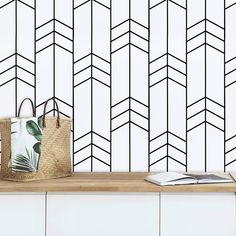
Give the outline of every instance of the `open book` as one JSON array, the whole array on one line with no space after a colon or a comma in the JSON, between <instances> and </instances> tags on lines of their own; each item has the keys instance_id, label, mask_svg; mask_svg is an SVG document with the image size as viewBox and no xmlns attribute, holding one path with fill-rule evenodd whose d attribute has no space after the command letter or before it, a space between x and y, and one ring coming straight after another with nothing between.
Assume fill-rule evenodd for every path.
<instances>
[{"instance_id":1,"label":"open book","mask_svg":"<svg viewBox=\"0 0 236 236\"><path fill-rule=\"evenodd\" d=\"M214 174L182 174L174 172L164 172L162 173L150 175L145 178L145 180L162 186L173 185L178 185L193 184L197 184L216 183L228 183L233 182L233 180L229 178L225 178Z\"/></svg>"}]
</instances>

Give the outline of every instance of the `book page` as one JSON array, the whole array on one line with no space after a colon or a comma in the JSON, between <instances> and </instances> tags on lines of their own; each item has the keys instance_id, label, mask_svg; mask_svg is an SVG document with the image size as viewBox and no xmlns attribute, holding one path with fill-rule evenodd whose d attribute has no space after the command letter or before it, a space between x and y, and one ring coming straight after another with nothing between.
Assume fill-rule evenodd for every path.
<instances>
[{"instance_id":1,"label":"book page","mask_svg":"<svg viewBox=\"0 0 236 236\"><path fill-rule=\"evenodd\" d=\"M231 179L226 178L213 174L201 174L203 175L197 174L199 175L193 174L189 174L189 176L195 177L198 181L198 183L214 183L227 182L231 182Z\"/></svg>"},{"instance_id":2,"label":"book page","mask_svg":"<svg viewBox=\"0 0 236 236\"><path fill-rule=\"evenodd\" d=\"M169 182L177 180L186 179L195 179L194 177L178 173L174 172L165 172L161 173L148 176L147 179L152 179L161 183L164 182Z\"/></svg>"}]
</instances>

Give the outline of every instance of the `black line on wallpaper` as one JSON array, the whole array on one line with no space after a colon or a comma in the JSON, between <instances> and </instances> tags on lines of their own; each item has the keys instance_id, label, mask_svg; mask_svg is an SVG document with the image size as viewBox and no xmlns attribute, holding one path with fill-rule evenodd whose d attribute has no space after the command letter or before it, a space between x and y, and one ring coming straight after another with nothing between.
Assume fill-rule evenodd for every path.
<instances>
[{"instance_id":1,"label":"black line on wallpaper","mask_svg":"<svg viewBox=\"0 0 236 236\"><path fill-rule=\"evenodd\" d=\"M226 88L232 85L232 84L236 83L236 81L232 82L230 84L226 85Z\"/></svg>"},{"instance_id":2,"label":"black line on wallpaper","mask_svg":"<svg viewBox=\"0 0 236 236\"><path fill-rule=\"evenodd\" d=\"M129 45L129 43L128 43L123 46L119 48L112 52L112 54L120 50Z\"/></svg>"},{"instance_id":3,"label":"black line on wallpaper","mask_svg":"<svg viewBox=\"0 0 236 236\"><path fill-rule=\"evenodd\" d=\"M207 87L206 89L207 83L207 72L206 68L207 64L206 59L207 61L206 48L207 50L206 39L206 29L207 31L206 21L207 17L206 0L204 2L204 17L205 21L204 24L205 30L204 28L205 33L204 38L204 70L205 82L204 87L205 85L204 90L205 90L204 93L205 98L208 96L207 95ZM204 130L205 130L204 133L205 138L204 143L205 162L205 172L207 169L207 137L207 132L206 113L206 98L204 102L204 121L205 119Z\"/></svg>"},{"instance_id":4,"label":"black line on wallpaper","mask_svg":"<svg viewBox=\"0 0 236 236\"><path fill-rule=\"evenodd\" d=\"M165 2L167 0L164 0L151 7L150 6L150 10L161 4ZM149 2L150 2L150 1L149 0Z\"/></svg>"},{"instance_id":5,"label":"black line on wallpaper","mask_svg":"<svg viewBox=\"0 0 236 236\"><path fill-rule=\"evenodd\" d=\"M180 165L185 166L182 162L179 161L174 158L173 159L170 155L169 158L170 159L180 164Z\"/></svg>"},{"instance_id":6,"label":"black line on wallpaper","mask_svg":"<svg viewBox=\"0 0 236 236\"><path fill-rule=\"evenodd\" d=\"M133 19L131 19L131 21L139 25L148 30L148 29L149 28L144 25L138 22Z\"/></svg>"},{"instance_id":7,"label":"black line on wallpaper","mask_svg":"<svg viewBox=\"0 0 236 236\"><path fill-rule=\"evenodd\" d=\"M75 167L80 164L86 161L87 160L91 159L91 155L87 156L89 157L83 158L84 159L80 161L75 164L74 167ZM74 154L76 154L78 152L76 151Z\"/></svg>"},{"instance_id":8,"label":"black line on wallpaper","mask_svg":"<svg viewBox=\"0 0 236 236\"><path fill-rule=\"evenodd\" d=\"M188 169L188 156L187 158L188 152L188 146L187 142L188 140L187 121L188 123L187 117L187 113L188 97L188 66L188 62L187 45L188 39L187 34L188 18L187 9L188 11L188 3L187 5L188 0L185 1L186 6L185 17L185 34L186 39L185 48L186 53L185 58L185 67L186 77L185 75L186 83L186 89L185 93L186 97L185 96L186 102L186 113L185 117L186 121L185 126L186 124L186 138L185 142L186 148L186 166L186 173Z\"/></svg>"},{"instance_id":9,"label":"black line on wallpaper","mask_svg":"<svg viewBox=\"0 0 236 236\"><path fill-rule=\"evenodd\" d=\"M188 54L189 54L194 51L205 45L205 43L202 43L202 44L195 48L189 51L188 50Z\"/></svg>"},{"instance_id":10,"label":"black line on wallpaper","mask_svg":"<svg viewBox=\"0 0 236 236\"><path fill-rule=\"evenodd\" d=\"M10 58L11 57L12 57L16 54L14 53L9 56L1 60L0 63L1 63Z\"/></svg>"},{"instance_id":11,"label":"black line on wallpaper","mask_svg":"<svg viewBox=\"0 0 236 236\"><path fill-rule=\"evenodd\" d=\"M214 115L223 120L225 119L219 115L215 113L210 110L206 109L208 112Z\"/></svg>"},{"instance_id":12,"label":"black line on wallpaper","mask_svg":"<svg viewBox=\"0 0 236 236\"><path fill-rule=\"evenodd\" d=\"M224 173L226 170L226 0L224 0Z\"/></svg>"},{"instance_id":13,"label":"black line on wallpaper","mask_svg":"<svg viewBox=\"0 0 236 236\"><path fill-rule=\"evenodd\" d=\"M33 7L24 2L20 0L16 0L19 2L28 7L32 9L35 9Z\"/></svg>"},{"instance_id":14,"label":"black line on wallpaper","mask_svg":"<svg viewBox=\"0 0 236 236\"><path fill-rule=\"evenodd\" d=\"M15 0L15 116L17 116L17 101L18 103L17 95L18 97L17 88L17 50L18 52L17 47L17 37L18 39L17 34L17 18L18 14L17 9L17 0Z\"/></svg>"},{"instance_id":15,"label":"black line on wallpaper","mask_svg":"<svg viewBox=\"0 0 236 236\"><path fill-rule=\"evenodd\" d=\"M110 74L98 67L94 65L93 66L93 67L107 75L110 76ZM93 55L95 55L94 53ZM109 87L109 86L108 85L108 87Z\"/></svg>"},{"instance_id":16,"label":"black line on wallpaper","mask_svg":"<svg viewBox=\"0 0 236 236\"><path fill-rule=\"evenodd\" d=\"M194 117L195 117L201 113L205 112L205 109L203 109L199 111L193 115L187 118L187 120L189 120L193 118Z\"/></svg>"},{"instance_id":17,"label":"black line on wallpaper","mask_svg":"<svg viewBox=\"0 0 236 236\"><path fill-rule=\"evenodd\" d=\"M131 98L130 100L131 96L131 0L129 0L129 46L128 44L129 50L129 124L128 122L129 128L129 135L128 133L129 137L129 172L131 172L131 110L130 112L131 106Z\"/></svg>"},{"instance_id":18,"label":"black line on wallpaper","mask_svg":"<svg viewBox=\"0 0 236 236\"><path fill-rule=\"evenodd\" d=\"M226 155L227 154L231 152L236 149L236 147L231 148L230 150L226 151Z\"/></svg>"},{"instance_id":19,"label":"black line on wallpaper","mask_svg":"<svg viewBox=\"0 0 236 236\"><path fill-rule=\"evenodd\" d=\"M28 85L34 88L36 86L34 86L20 78L17 78L18 81L22 81L23 83ZM22 68L18 66L18 68L21 68L22 70Z\"/></svg>"},{"instance_id":20,"label":"black line on wallpaper","mask_svg":"<svg viewBox=\"0 0 236 236\"><path fill-rule=\"evenodd\" d=\"M70 41L73 42L71 41L73 40L68 37L60 33L55 30L56 31L52 31L55 33ZM72 52L65 48L60 45L57 45L63 48L65 50L71 53L72 53Z\"/></svg>"},{"instance_id":21,"label":"black line on wallpaper","mask_svg":"<svg viewBox=\"0 0 236 236\"><path fill-rule=\"evenodd\" d=\"M64 47L56 43L54 44L58 47L59 47L72 54L73 53ZM59 34L59 33L55 31L55 33Z\"/></svg>"},{"instance_id":22,"label":"black line on wallpaper","mask_svg":"<svg viewBox=\"0 0 236 236\"><path fill-rule=\"evenodd\" d=\"M34 87L35 85L34 90L34 103L36 107L36 10L37 12L36 4L36 0L34 0Z\"/></svg>"},{"instance_id":23,"label":"black line on wallpaper","mask_svg":"<svg viewBox=\"0 0 236 236\"><path fill-rule=\"evenodd\" d=\"M0 73L0 75L1 75L10 70L13 68L17 67L15 65L7 69ZM14 53L15 57L17 54L18 53Z\"/></svg>"},{"instance_id":24,"label":"black line on wallpaper","mask_svg":"<svg viewBox=\"0 0 236 236\"><path fill-rule=\"evenodd\" d=\"M0 9L1 9L15 1L17 0L13 0L1 6Z\"/></svg>"},{"instance_id":25,"label":"black line on wallpaper","mask_svg":"<svg viewBox=\"0 0 236 236\"><path fill-rule=\"evenodd\" d=\"M158 150L159 150L163 147L167 146L167 144L164 144L155 149L150 152L150 154L151 154L157 151Z\"/></svg>"},{"instance_id":26,"label":"black line on wallpaper","mask_svg":"<svg viewBox=\"0 0 236 236\"><path fill-rule=\"evenodd\" d=\"M202 125L203 124L205 124L205 121L204 121L200 123L188 130L188 132L192 131L194 129Z\"/></svg>"},{"instance_id":27,"label":"black line on wallpaper","mask_svg":"<svg viewBox=\"0 0 236 236\"><path fill-rule=\"evenodd\" d=\"M55 53L55 46L56 48L55 42L56 44L55 39L55 18L56 20L55 11L56 6L55 4L55 0L53 0L53 32L54 30L53 35L53 98L55 98L55 87L56 79L55 79L56 77L55 72L56 74L55 65L56 56ZM53 116L55 116L55 103L53 103Z\"/></svg>"},{"instance_id":28,"label":"black line on wallpaper","mask_svg":"<svg viewBox=\"0 0 236 236\"><path fill-rule=\"evenodd\" d=\"M194 39L203 34L205 34L205 31L204 31L202 32L201 32L197 34L191 38L186 41L188 42Z\"/></svg>"},{"instance_id":29,"label":"black line on wallpaper","mask_svg":"<svg viewBox=\"0 0 236 236\"><path fill-rule=\"evenodd\" d=\"M53 45L53 43L40 50L35 53L37 54L45 50Z\"/></svg>"},{"instance_id":30,"label":"black line on wallpaper","mask_svg":"<svg viewBox=\"0 0 236 236\"><path fill-rule=\"evenodd\" d=\"M92 145L91 141L90 143L85 146L84 146L76 151L75 154L78 153L83 150Z\"/></svg>"},{"instance_id":31,"label":"black line on wallpaper","mask_svg":"<svg viewBox=\"0 0 236 236\"><path fill-rule=\"evenodd\" d=\"M73 129L72 136L72 167L74 172L75 161L74 161L75 143L75 131L74 127L75 121L74 123L75 115L75 111L74 113L75 108L75 104L74 100L75 100L74 96L75 92L74 81L74 32L74 21L75 23L74 17L75 11L74 4L74 0L72 0L72 125Z\"/></svg>"},{"instance_id":32,"label":"black line on wallpaper","mask_svg":"<svg viewBox=\"0 0 236 236\"><path fill-rule=\"evenodd\" d=\"M233 136L227 139L226 138L226 142L227 142L232 139L236 137L236 135L233 135Z\"/></svg>"},{"instance_id":33,"label":"black line on wallpaper","mask_svg":"<svg viewBox=\"0 0 236 236\"><path fill-rule=\"evenodd\" d=\"M235 158L234 160L233 160L226 164L226 167L231 164L235 162L236 160Z\"/></svg>"},{"instance_id":34,"label":"black line on wallpaper","mask_svg":"<svg viewBox=\"0 0 236 236\"><path fill-rule=\"evenodd\" d=\"M52 21L54 20L52 19L48 21L37 27L36 26L36 30L37 30L42 27L51 22Z\"/></svg>"},{"instance_id":35,"label":"black line on wallpaper","mask_svg":"<svg viewBox=\"0 0 236 236\"><path fill-rule=\"evenodd\" d=\"M72 108L73 106L66 102L57 97L56 99L62 103ZM72 33L73 33L73 32L72 31Z\"/></svg>"},{"instance_id":36,"label":"black line on wallpaper","mask_svg":"<svg viewBox=\"0 0 236 236\"><path fill-rule=\"evenodd\" d=\"M235 59L236 57L234 57L232 58L225 62L227 63ZM225 13L226 15L226 10Z\"/></svg>"},{"instance_id":37,"label":"black line on wallpaper","mask_svg":"<svg viewBox=\"0 0 236 236\"><path fill-rule=\"evenodd\" d=\"M131 43L132 46L135 47L140 50L146 53L147 54L149 53L138 46L134 44ZM133 31L132 33L135 35L135 33ZM143 37L138 37L141 38ZM137 35L137 34L136 33L136 35Z\"/></svg>"},{"instance_id":38,"label":"black line on wallpaper","mask_svg":"<svg viewBox=\"0 0 236 236\"><path fill-rule=\"evenodd\" d=\"M112 50L112 0L110 0L110 172L112 172L112 52L111 54Z\"/></svg>"},{"instance_id":39,"label":"black line on wallpaper","mask_svg":"<svg viewBox=\"0 0 236 236\"><path fill-rule=\"evenodd\" d=\"M54 20L57 21L59 23L60 23L68 28L72 30L73 28L61 21L57 19Z\"/></svg>"},{"instance_id":40,"label":"black line on wallpaper","mask_svg":"<svg viewBox=\"0 0 236 236\"><path fill-rule=\"evenodd\" d=\"M91 171L93 171L93 56L91 56ZM93 0L91 0L91 53L93 53Z\"/></svg>"},{"instance_id":41,"label":"black line on wallpaper","mask_svg":"<svg viewBox=\"0 0 236 236\"><path fill-rule=\"evenodd\" d=\"M149 166L152 166L161 161L167 158L166 154L165 156L150 164L152 165Z\"/></svg>"},{"instance_id":42,"label":"black line on wallpaper","mask_svg":"<svg viewBox=\"0 0 236 236\"><path fill-rule=\"evenodd\" d=\"M68 118L72 118L70 116L61 111L59 111L60 114ZM56 112L56 109L53 110ZM54 98L58 100L56 97Z\"/></svg>"},{"instance_id":43,"label":"black line on wallpaper","mask_svg":"<svg viewBox=\"0 0 236 236\"><path fill-rule=\"evenodd\" d=\"M111 166L102 160L94 156L93 157L94 159L106 165L107 166ZM94 146L96 146L95 144Z\"/></svg>"},{"instance_id":44,"label":"black line on wallpaper","mask_svg":"<svg viewBox=\"0 0 236 236\"><path fill-rule=\"evenodd\" d=\"M206 45L222 53L223 55L224 52L213 46L207 43L206 44ZM211 34L209 32L206 33ZM216 38L217 38L217 37L216 36Z\"/></svg>"},{"instance_id":45,"label":"black line on wallpaper","mask_svg":"<svg viewBox=\"0 0 236 236\"><path fill-rule=\"evenodd\" d=\"M167 108L167 152L166 157L167 155L166 162L166 169L168 172L169 158L169 125L169 97L168 99L169 93L169 67L168 69L169 63L168 57L169 49L169 14L169 0L167 0L166 5L167 3L166 10L166 19L167 23L166 40L167 38L166 46L167 58L166 56L167 72L166 89Z\"/></svg>"},{"instance_id":46,"label":"black line on wallpaper","mask_svg":"<svg viewBox=\"0 0 236 236\"><path fill-rule=\"evenodd\" d=\"M116 41L117 40L126 34L129 34L130 31L129 30L124 33L120 35L113 39L112 38L112 42Z\"/></svg>"},{"instance_id":47,"label":"black line on wallpaper","mask_svg":"<svg viewBox=\"0 0 236 236\"><path fill-rule=\"evenodd\" d=\"M15 80L15 75L13 78L8 81L7 81L4 83L0 85L0 87L1 87L10 82L14 80Z\"/></svg>"},{"instance_id":48,"label":"black line on wallpaper","mask_svg":"<svg viewBox=\"0 0 236 236\"><path fill-rule=\"evenodd\" d=\"M232 4L225 8L225 10L226 10L231 7L235 5L236 3L236 2Z\"/></svg>"},{"instance_id":49,"label":"black line on wallpaper","mask_svg":"<svg viewBox=\"0 0 236 236\"><path fill-rule=\"evenodd\" d=\"M207 21L222 29L223 31L224 29L224 28L216 23L206 18L206 22Z\"/></svg>"},{"instance_id":50,"label":"black line on wallpaper","mask_svg":"<svg viewBox=\"0 0 236 236\"><path fill-rule=\"evenodd\" d=\"M102 6L110 10L110 8L100 2L96 0L93 0L93 1Z\"/></svg>"},{"instance_id":51,"label":"black line on wallpaper","mask_svg":"<svg viewBox=\"0 0 236 236\"><path fill-rule=\"evenodd\" d=\"M34 76L34 73L33 73L26 69L18 65L17 66L17 67L30 74ZM17 55L19 55L18 53ZM31 86L32 86L32 85L31 84Z\"/></svg>"},{"instance_id":52,"label":"black line on wallpaper","mask_svg":"<svg viewBox=\"0 0 236 236\"><path fill-rule=\"evenodd\" d=\"M150 1L148 1L148 172L150 172L150 141L151 143L150 138L151 140L150 135L150 103L151 105L150 100L150 88L151 90L150 85Z\"/></svg>"},{"instance_id":53,"label":"black line on wallpaper","mask_svg":"<svg viewBox=\"0 0 236 236\"><path fill-rule=\"evenodd\" d=\"M228 75L235 71L236 69L236 68L226 73L226 75Z\"/></svg>"},{"instance_id":54,"label":"black line on wallpaper","mask_svg":"<svg viewBox=\"0 0 236 236\"><path fill-rule=\"evenodd\" d=\"M84 2L74 8L74 10L75 10L85 4L91 1L89 0L88 0Z\"/></svg>"}]
</instances>

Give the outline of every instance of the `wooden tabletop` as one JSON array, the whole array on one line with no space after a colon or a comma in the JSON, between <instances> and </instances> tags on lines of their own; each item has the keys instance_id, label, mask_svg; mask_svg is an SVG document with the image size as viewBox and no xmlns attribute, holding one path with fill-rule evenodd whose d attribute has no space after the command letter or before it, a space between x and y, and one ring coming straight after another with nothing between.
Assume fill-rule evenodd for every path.
<instances>
[{"instance_id":1,"label":"wooden tabletop","mask_svg":"<svg viewBox=\"0 0 236 236\"><path fill-rule=\"evenodd\" d=\"M201 184L189 185L167 186L163 187L152 184L143 180L147 173L75 173L70 177L47 180L28 182L14 182L10 181L0 180L0 192L236 192L236 183L216 184ZM228 177L228 174L221 174L224 176Z\"/></svg>"}]
</instances>

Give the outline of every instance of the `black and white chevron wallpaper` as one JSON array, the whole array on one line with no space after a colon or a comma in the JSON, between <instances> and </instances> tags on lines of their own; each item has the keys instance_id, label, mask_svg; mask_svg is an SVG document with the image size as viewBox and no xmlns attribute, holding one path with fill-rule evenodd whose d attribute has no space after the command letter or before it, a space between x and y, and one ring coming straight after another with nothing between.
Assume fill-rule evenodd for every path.
<instances>
[{"instance_id":1,"label":"black and white chevron wallpaper","mask_svg":"<svg viewBox=\"0 0 236 236\"><path fill-rule=\"evenodd\" d=\"M41 114L45 99L52 97L57 99L63 116L73 117L72 138L74 171L153 171L166 170L191 171L236 170L236 0L21 0L0 0L0 116L15 116L18 104L25 97L33 98L37 106L37 113ZM53 106L49 113L56 113Z\"/></svg>"}]
</instances>

